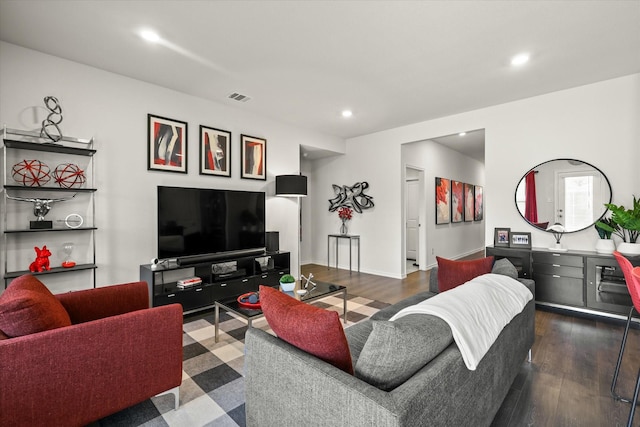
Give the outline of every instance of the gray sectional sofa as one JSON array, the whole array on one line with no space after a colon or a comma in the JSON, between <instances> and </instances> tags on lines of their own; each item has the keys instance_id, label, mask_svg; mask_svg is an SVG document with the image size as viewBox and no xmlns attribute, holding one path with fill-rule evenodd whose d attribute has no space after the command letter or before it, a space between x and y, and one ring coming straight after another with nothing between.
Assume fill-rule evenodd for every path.
<instances>
[{"instance_id":1,"label":"gray sectional sofa","mask_svg":"<svg viewBox=\"0 0 640 427\"><path fill-rule=\"evenodd\" d=\"M488 426L492 422L534 341L534 302L532 299L519 314L504 328L475 371L468 370L455 343L444 338L446 347L399 385L374 385L347 373L257 328L249 328L245 340L245 389L247 426L350 426ZM357 376L358 360L372 331L374 322L387 320L401 309L434 296L436 292L422 292L377 312L372 318L349 327L345 330ZM440 319L435 318L434 329L439 334L447 334L437 323ZM431 280L431 290L437 292L437 279ZM533 292L533 281L526 281L526 285ZM431 276L437 278L437 273L432 271ZM412 319L415 314L403 319Z\"/></svg>"}]
</instances>

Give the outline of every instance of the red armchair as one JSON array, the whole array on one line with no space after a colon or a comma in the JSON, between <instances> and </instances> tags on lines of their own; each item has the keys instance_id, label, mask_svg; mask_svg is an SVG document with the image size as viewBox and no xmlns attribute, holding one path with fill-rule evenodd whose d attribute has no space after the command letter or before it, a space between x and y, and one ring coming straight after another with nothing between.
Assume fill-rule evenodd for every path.
<instances>
[{"instance_id":1,"label":"red armchair","mask_svg":"<svg viewBox=\"0 0 640 427\"><path fill-rule=\"evenodd\" d=\"M178 388L182 380L182 307L178 304L149 308L148 286L144 281L55 295L69 315L72 325L10 338L0 332L0 426L82 426L155 396L164 392L174 393L178 407ZM37 280L31 275L26 280Z\"/></svg>"}]
</instances>

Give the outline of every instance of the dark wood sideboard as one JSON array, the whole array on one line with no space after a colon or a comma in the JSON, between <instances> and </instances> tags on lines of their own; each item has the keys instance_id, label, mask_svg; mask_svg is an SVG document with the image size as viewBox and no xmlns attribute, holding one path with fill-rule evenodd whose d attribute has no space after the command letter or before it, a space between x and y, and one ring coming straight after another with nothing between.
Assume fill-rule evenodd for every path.
<instances>
[{"instance_id":1,"label":"dark wood sideboard","mask_svg":"<svg viewBox=\"0 0 640 427\"><path fill-rule=\"evenodd\" d=\"M533 279L536 283L536 304L596 315L621 319L626 318L632 303L622 271L613 255L601 254L594 251L581 251L573 250L558 252L543 248L524 249L488 246L486 250L486 256L493 256L497 259L507 258L517 267L520 277ZM640 256L627 257L634 266L640 266Z\"/></svg>"}]
</instances>

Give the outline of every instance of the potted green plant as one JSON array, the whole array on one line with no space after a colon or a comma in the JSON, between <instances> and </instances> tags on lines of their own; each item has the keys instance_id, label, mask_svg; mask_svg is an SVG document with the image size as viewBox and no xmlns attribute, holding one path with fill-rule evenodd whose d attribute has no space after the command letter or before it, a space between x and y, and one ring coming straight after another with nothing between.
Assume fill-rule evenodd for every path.
<instances>
[{"instance_id":1,"label":"potted green plant","mask_svg":"<svg viewBox=\"0 0 640 427\"><path fill-rule=\"evenodd\" d=\"M599 239L595 246L596 252L604 254L611 254L616 250L615 243L612 239L612 235L615 234L622 237L622 232L619 226L610 218L602 218L600 221L596 222L594 226L600 238Z\"/></svg>"},{"instance_id":2,"label":"potted green plant","mask_svg":"<svg viewBox=\"0 0 640 427\"><path fill-rule=\"evenodd\" d=\"M291 292L294 290L296 281L294 277L295 276L293 276L289 274L284 274L280 279L280 284L282 291L287 292Z\"/></svg>"},{"instance_id":3,"label":"potted green plant","mask_svg":"<svg viewBox=\"0 0 640 427\"><path fill-rule=\"evenodd\" d=\"M621 237L622 242L618 244L617 250L623 254L632 255L636 255L640 254L640 244L636 243L640 234L640 200L633 195L633 207L628 209L621 205L616 205L612 203L604 204L611 212L611 219L621 230L617 231L610 225L608 225L602 221L598 221L597 225L606 230Z\"/></svg>"}]
</instances>

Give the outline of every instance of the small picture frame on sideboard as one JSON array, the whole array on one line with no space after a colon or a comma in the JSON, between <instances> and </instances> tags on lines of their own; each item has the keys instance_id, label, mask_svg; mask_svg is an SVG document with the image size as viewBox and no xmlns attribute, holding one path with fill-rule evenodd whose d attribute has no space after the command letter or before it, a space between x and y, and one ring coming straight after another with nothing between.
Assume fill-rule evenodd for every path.
<instances>
[{"instance_id":1,"label":"small picture frame on sideboard","mask_svg":"<svg viewBox=\"0 0 640 427\"><path fill-rule=\"evenodd\" d=\"M514 248L530 249L532 247L531 242L531 232L509 232L509 243L510 243L509 247Z\"/></svg>"},{"instance_id":2,"label":"small picture frame on sideboard","mask_svg":"<svg viewBox=\"0 0 640 427\"><path fill-rule=\"evenodd\" d=\"M509 236L510 232L510 228L494 228L494 247L510 247L510 240Z\"/></svg>"}]
</instances>

